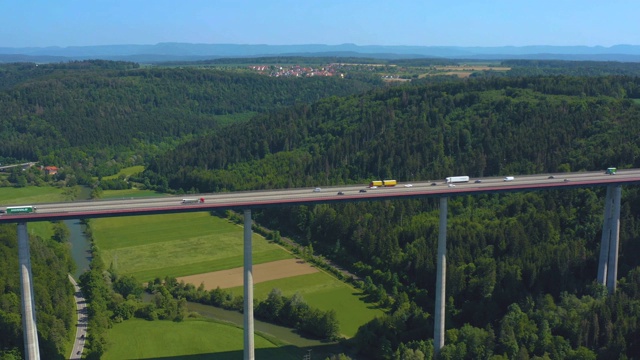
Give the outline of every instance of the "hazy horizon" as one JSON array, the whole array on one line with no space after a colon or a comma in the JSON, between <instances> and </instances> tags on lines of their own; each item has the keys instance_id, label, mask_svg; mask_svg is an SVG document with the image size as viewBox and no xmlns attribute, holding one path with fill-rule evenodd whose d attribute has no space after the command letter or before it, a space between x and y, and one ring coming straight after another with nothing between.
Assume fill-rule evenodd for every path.
<instances>
[{"instance_id":1,"label":"hazy horizon","mask_svg":"<svg viewBox=\"0 0 640 360\"><path fill-rule=\"evenodd\" d=\"M287 0L275 2L261 2L250 0L189 0L181 3L165 0L110 1L106 2L67 0L55 1L33 0L26 2L0 2L0 47L22 48L27 47L61 47L127 45L151 45L162 43L267 45L355 44L361 46L413 46L484 47L567 46L606 47L625 44L640 45L640 32L631 30L637 27L636 14L640 13L640 2L633 0L614 0L607 2L592 0L541 0L534 2L495 0L480 1L464 0L448 3L426 0L409 0L397 3L380 0L354 0L347 2L331 0L316 3Z\"/></svg>"}]
</instances>

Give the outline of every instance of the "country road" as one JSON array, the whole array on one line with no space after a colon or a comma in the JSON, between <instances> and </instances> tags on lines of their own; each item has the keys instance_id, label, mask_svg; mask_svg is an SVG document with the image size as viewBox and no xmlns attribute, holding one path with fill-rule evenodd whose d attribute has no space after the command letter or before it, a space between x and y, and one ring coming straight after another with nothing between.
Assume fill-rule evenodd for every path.
<instances>
[{"instance_id":1,"label":"country road","mask_svg":"<svg viewBox=\"0 0 640 360\"><path fill-rule=\"evenodd\" d=\"M87 334L88 316L86 305L86 301L82 294L81 290L76 281L70 274L69 278L74 287L74 296L76 304L77 314L77 320L75 340L69 359L81 359Z\"/></svg>"}]
</instances>

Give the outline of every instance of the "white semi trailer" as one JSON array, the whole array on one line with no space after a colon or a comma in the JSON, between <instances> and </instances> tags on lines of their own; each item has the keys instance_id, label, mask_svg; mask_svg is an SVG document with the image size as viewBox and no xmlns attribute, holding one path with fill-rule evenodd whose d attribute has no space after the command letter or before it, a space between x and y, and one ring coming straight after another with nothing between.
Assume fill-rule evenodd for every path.
<instances>
[{"instance_id":1,"label":"white semi trailer","mask_svg":"<svg viewBox=\"0 0 640 360\"><path fill-rule=\"evenodd\" d=\"M453 177L449 177L445 178L447 184L448 183L454 183L469 182L470 178L469 176L455 176Z\"/></svg>"}]
</instances>

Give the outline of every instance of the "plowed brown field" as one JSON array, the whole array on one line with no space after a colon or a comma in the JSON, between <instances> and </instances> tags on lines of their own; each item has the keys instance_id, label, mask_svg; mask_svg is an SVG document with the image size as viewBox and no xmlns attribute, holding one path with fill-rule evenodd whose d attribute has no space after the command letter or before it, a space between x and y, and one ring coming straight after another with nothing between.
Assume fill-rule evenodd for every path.
<instances>
[{"instance_id":1,"label":"plowed brown field","mask_svg":"<svg viewBox=\"0 0 640 360\"><path fill-rule=\"evenodd\" d=\"M318 270L306 262L300 259L289 259L254 265L253 266L253 284L262 282L318 272ZM243 267L213 272L193 275L177 278L178 281L182 281L193 284L197 287L203 282L206 290L210 290L219 287L222 289L243 286Z\"/></svg>"}]
</instances>

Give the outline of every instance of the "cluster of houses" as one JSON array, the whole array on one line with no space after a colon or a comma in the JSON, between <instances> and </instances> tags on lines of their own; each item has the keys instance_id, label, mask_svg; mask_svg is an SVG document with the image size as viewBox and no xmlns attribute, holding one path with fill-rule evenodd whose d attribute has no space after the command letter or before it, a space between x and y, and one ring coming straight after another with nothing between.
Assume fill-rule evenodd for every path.
<instances>
[{"instance_id":1,"label":"cluster of houses","mask_svg":"<svg viewBox=\"0 0 640 360\"><path fill-rule=\"evenodd\" d=\"M288 66L260 65L251 65L249 68L262 74L274 77L302 77L325 76L339 76L343 78L344 74L338 73L332 64L318 68L309 67L297 65Z\"/></svg>"}]
</instances>

